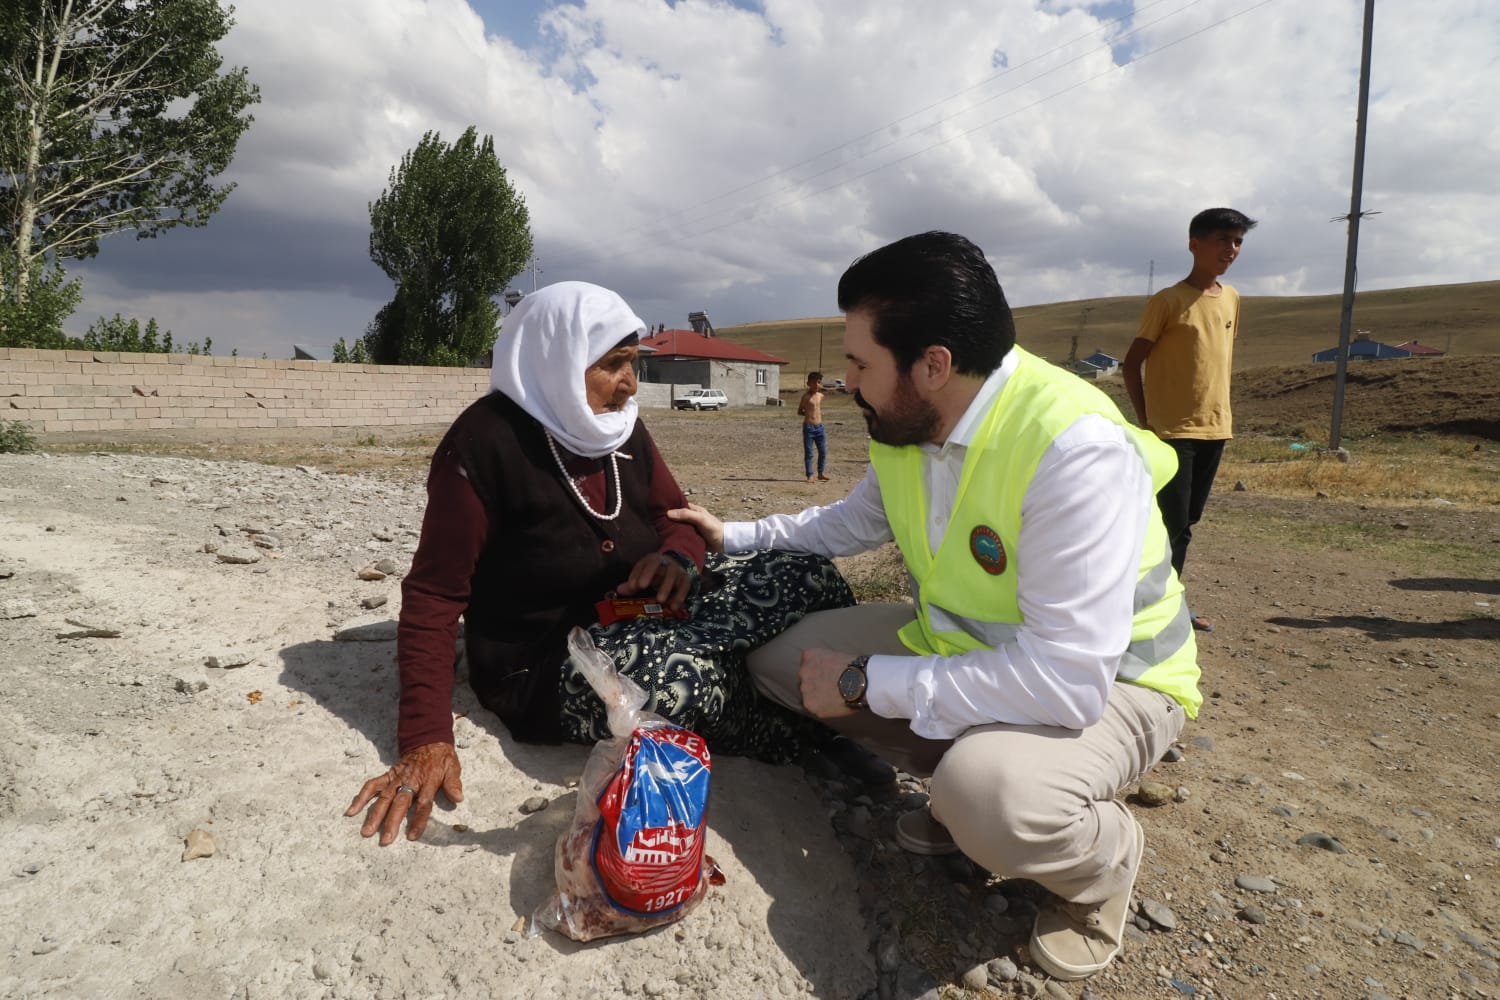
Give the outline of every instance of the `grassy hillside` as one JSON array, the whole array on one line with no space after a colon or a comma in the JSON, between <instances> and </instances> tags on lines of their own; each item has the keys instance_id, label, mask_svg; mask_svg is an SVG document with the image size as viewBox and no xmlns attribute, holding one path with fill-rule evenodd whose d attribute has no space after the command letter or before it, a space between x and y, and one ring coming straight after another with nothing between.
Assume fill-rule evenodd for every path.
<instances>
[{"instance_id":1,"label":"grassy hillside","mask_svg":"<svg viewBox=\"0 0 1500 1000\"><path fill-rule=\"evenodd\" d=\"M1368 330L1373 339L1394 345L1414 338L1456 356L1500 355L1500 281L1361 292L1354 303L1353 330ZM1337 345L1341 303L1340 295L1297 297L1245 297L1242 306L1242 334L1236 349L1236 369L1308 363L1313 352ZM1080 357L1099 349L1120 358L1133 338L1145 298L1136 296L1084 300L1027 307L1016 310L1019 342L1033 352L1059 361L1068 355L1072 336L1077 335ZM738 343L782 357L791 362L783 372L783 385L800 385L804 373L817 367L836 376L842 371L842 316L749 324L719 329L719 334Z\"/></svg>"}]
</instances>

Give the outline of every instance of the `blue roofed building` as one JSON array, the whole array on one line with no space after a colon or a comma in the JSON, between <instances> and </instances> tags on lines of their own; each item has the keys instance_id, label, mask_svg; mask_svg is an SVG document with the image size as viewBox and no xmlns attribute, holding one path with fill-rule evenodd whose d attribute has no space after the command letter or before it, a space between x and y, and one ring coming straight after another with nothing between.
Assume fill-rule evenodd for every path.
<instances>
[{"instance_id":1,"label":"blue roofed building","mask_svg":"<svg viewBox=\"0 0 1500 1000\"><path fill-rule=\"evenodd\" d=\"M1100 375L1095 377L1105 376L1114 374L1118 371L1120 360L1109 355L1101 350L1099 350L1081 360L1100 369Z\"/></svg>"},{"instance_id":2,"label":"blue roofed building","mask_svg":"<svg viewBox=\"0 0 1500 1000\"><path fill-rule=\"evenodd\" d=\"M1349 360L1376 360L1408 358L1412 356L1412 350L1385 344L1372 340L1367 332L1360 332L1349 342ZM1313 362L1336 362L1339 354L1339 347L1335 346L1312 354Z\"/></svg>"}]
</instances>

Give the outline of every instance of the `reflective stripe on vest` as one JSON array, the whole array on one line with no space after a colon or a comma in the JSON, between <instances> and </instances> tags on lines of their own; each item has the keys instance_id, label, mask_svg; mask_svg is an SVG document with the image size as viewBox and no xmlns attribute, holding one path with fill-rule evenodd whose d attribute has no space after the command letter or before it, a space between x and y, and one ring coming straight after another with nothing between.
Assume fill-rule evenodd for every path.
<instances>
[{"instance_id":1,"label":"reflective stripe on vest","mask_svg":"<svg viewBox=\"0 0 1500 1000\"><path fill-rule=\"evenodd\" d=\"M1192 635L1191 617L1184 599L1177 613L1166 627L1153 636L1132 642L1127 646L1118 669L1118 676L1134 681L1140 679L1147 670L1178 652ZM986 621L956 614L929 602L926 607L931 628L937 632L963 632L980 641L984 646L995 648L1015 640L1022 627L1016 623ZM1172 567L1169 556L1137 583L1133 609L1138 612L1162 599L1172 575ZM920 604L919 587L913 578L913 598Z\"/></svg>"},{"instance_id":2,"label":"reflective stripe on vest","mask_svg":"<svg viewBox=\"0 0 1500 1000\"><path fill-rule=\"evenodd\" d=\"M1164 629L1149 638L1131 642L1123 657L1117 674L1133 681L1139 681L1152 667L1165 662L1182 649L1193 637L1191 618L1187 603L1183 600L1177 613Z\"/></svg>"}]
</instances>

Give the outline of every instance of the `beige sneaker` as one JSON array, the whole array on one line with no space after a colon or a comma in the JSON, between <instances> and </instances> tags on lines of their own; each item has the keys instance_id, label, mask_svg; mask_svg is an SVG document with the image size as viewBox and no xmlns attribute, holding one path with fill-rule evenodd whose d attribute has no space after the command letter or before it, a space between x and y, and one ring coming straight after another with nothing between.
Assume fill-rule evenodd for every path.
<instances>
[{"instance_id":1,"label":"beige sneaker","mask_svg":"<svg viewBox=\"0 0 1500 1000\"><path fill-rule=\"evenodd\" d=\"M956 853L959 849L946 828L933 817L930 808L926 807L903 814L898 819L895 826L895 841L906 851L919 855L936 856Z\"/></svg>"},{"instance_id":2,"label":"beige sneaker","mask_svg":"<svg viewBox=\"0 0 1500 1000\"><path fill-rule=\"evenodd\" d=\"M1105 968L1120 952L1132 893L1144 848L1144 833L1138 822L1130 816L1136 839L1131 861L1131 879L1126 888L1101 904L1090 905L1062 902L1038 914L1030 944L1031 956L1036 965L1058 980L1079 980L1089 977Z\"/></svg>"}]
</instances>

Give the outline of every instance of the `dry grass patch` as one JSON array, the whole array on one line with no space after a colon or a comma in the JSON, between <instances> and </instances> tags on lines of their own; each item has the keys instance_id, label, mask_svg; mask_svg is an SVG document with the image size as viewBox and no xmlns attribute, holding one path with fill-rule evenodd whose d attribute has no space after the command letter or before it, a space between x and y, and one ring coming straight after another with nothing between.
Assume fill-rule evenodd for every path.
<instances>
[{"instance_id":1,"label":"dry grass patch","mask_svg":"<svg viewBox=\"0 0 1500 1000\"><path fill-rule=\"evenodd\" d=\"M1361 291L1355 303L1354 328L1370 331L1374 339L1393 345L1413 339L1460 357L1500 353L1500 327L1491 320L1500 310L1500 281ZM1235 347L1235 369L1307 363L1312 353L1337 345L1342 305L1342 294L1293 297L1245 296L1242 300L1242 335ZM1019 343L1030 351L1058 362L1067 357L1076 336L1078 355L1085 356L1098 349L1122 359L1138 329L1146 297L1122 296L1019 307L1014 310ZM738 344L771 353L790 362L782 377L783 385L800 384L807 371L819 366L829 376L843 374L843 316L833 316L742 324L718 328L718 334Z\"/></svg>"},{"instance_id":2,"label":"dry grass patch","mask_svg":"<svg viewBox=\"0 0 1500 1000\"><path fill-rule=\"evenodd\" d=\"M1294 498L1317 496L1383 506L1437 500L1472 506L1500 505L1500 452L1491 445L1463 438L1385 436L1348 443L1349 461L1343 461L1322 446L1305 441L1262 437L1238 438L1227 447L1219 475L1220 489L1241 481L1251 492Z\"/></svg>"},{"instance_id":3,"label":"dry grass patch","mask_svg":"<svg viewBox=\"0 0 1500 1000\"><path fill-rule=\"evenodd\" d=\"M1404 529L1386 515L1348 516L1349 507L1327 508L1326 517L1317 513L1276 510L1239 509L1229 514L1210 506L1214 532L1231 543L1227 548L1232 551L1288 551L1298 553L1302 565L1315 566L1320 554L1348 553L1417 575L1490 579L1494 576L1496 546L1487 532L1458 542L1448 532L1428 534L1418 529Z\"/></svg>"}]
</instances>

